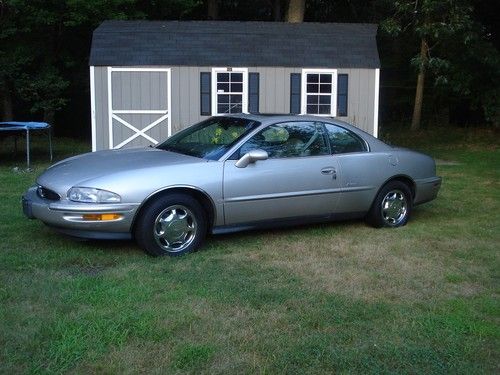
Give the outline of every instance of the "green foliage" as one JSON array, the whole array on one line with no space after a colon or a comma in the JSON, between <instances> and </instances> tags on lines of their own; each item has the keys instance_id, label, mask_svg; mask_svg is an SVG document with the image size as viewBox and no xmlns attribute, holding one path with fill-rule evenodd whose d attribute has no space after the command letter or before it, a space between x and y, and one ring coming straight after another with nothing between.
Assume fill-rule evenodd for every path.
<instances>
[{"instance_id":1,"label":"green foliage","mask_svg":"<svg viewBox=\"0 0 500 375\"><path fill-rule=\"evenodd\" d=\"M381 29L386 33L396 38L400 38L414 44L415 54L419 49L420 40L425 40L429 48L429 53L424 62L418 54L409 61L416 70L423 64L431 74L433 84L439 97L449 104L455 100L467 100L475 107L481 109L486 119L497 124L500 117L500 90L499 85L492 85L491 82L497 82L500 77L500 53L486 38L483 27L473 17L473 8L470 0L406 0L393 2L384 2L384 6L389 6L391 10L390 14L381 24Z\"/></svg>"},{"instance_id":2,"label":"green foliage","mask_svg":"<svg viewBox=\"0 0 500 375\"><path fill-rule=\"evenodd\" d=\"M0 45L0 86L13 88L15 96L24 101L32 113L49 113L59 110L68 103L68 90L76 67L78 68L87 61L88 46L77 46L87 41L79 37L81 30L85 30L88 35L103 19L125 19L131 17L140 17L141 13L136 10L136 0L113 0L109 1L99 0L8 0L0 2L1 12Z\"/></svg>"},{"instance_id":3,"label":"green foliage","mask_svg":"<svg viewBox=\"0 0 500 375\"><path fill-rule=\"evenodd\" d=\"M36 76L33 77L25 73L21 74L16 81L17 87L16 87L20 97L28 102L32 103L31 110L33 113L59 110L67 103L67 98L64 97L64 92L70 83L61 77L59 73L54 66L43 66Z\"/></svg>"},{"instance_id":4,"label":"green foliage","mask_svg":"<svg viewBox=\"0 0 500 375\"><path fill-rule=\"evenodd\" d=\"M341 2L326 0L307 0L305 20L316 22L369 22L381 24L378 40L382 66L382 90L391 87L403 88L401 92L381 102L381 114L406 112L414 96L408 94L415 86L415 69L424 64L429 73L426 78L428 86L426 103L436 107L470 106L481 112L490 123L500 123L500 85L494 83L500 81L500 54L495 43L495 25L491 25L495 8L477 0L352 0ZM104 19L148 19L173 20L206 19L207 0L0 0L0 96L10 93L14 100L20 117L30 112L35 116L61 110L70 113L88 111L88 57L92 32ZM232 20L272 20L274 0L257 0L253 1L227 0L218 2L221 19ZM430 49L428 58L424 61L416 56L421 38L427 40ZM277 0L283 14L287 2ZM392 104L405 108L401 111L392 111Z\"/></svg>"}]
</instances>

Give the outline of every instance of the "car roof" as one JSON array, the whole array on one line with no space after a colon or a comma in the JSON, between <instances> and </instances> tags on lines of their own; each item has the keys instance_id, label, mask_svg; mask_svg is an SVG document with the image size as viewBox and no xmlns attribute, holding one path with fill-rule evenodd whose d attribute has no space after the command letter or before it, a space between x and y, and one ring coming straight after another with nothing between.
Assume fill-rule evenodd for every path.
<instances>
[{"instance_id":1,"label":"car roof","mask_svg":"<svg viewBox=\"0 0 500 375\"><path fill-rule=\"evenodd\" d=\"M273 113L242 113L238 114L225 114L220 116L242 118L254 120L263 123L267 124L288 121L310 121L335 123L340 125L345 126L351 130L362 130L348 123L333 117L325 116L285 114Z\"/></svg>"}]
</instances>

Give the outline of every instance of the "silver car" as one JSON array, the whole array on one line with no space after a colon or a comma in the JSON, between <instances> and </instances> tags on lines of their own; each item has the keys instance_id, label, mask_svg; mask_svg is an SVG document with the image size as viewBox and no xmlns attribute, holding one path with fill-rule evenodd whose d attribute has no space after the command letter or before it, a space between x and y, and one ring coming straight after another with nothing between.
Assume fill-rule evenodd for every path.
<instances>
[{"instance_id":1,"label":"silver car","mask_svg":"<svg viewBox=\"0 0 500 375\"><path fill-rule=\"evenodd\" d=\"M176 134L157 147L101 151L72 157L49 167L23 197L23 211L30 218L36 218L59 231L72 236L96 239L134 239L146 252L153 255L178 255L198 249L208 233L221 233L262 227L342 219L363 218L375 227L398 227L406 224L414 206L436 198L442 179L436 176L435 162L431 157L414 151L392 147L353 126L335 119L309 116L269 115L230 115L209 118Z\"/></svg>"}]
</instances>

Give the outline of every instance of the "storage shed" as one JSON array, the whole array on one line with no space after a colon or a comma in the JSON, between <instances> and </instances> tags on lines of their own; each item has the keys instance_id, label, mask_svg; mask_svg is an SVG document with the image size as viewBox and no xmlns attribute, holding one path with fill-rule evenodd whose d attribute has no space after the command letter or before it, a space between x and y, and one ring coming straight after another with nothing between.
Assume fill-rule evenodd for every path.
<instances>
[{"instance_id":1,"label":"storage shed","mask_svg":"<svg viewBox=\"0 0 500 375\"><path fill-rule=\"evenodd\" d=\"M92 150L153 145L182 129L212 115L243 112L312 114L337 117L347 121L376 136L378 125L379 71L380 66L376 43L376 25L366 24L247 22L213 21L105 21L94 31L90 59Z\"/></svg>"}]
</instances>

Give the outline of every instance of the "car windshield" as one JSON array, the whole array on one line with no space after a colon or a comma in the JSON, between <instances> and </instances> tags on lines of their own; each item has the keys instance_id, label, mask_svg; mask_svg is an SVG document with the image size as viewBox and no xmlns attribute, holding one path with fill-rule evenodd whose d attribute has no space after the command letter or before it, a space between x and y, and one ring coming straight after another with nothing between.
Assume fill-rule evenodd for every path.
<instances>
[{"instance_id":1,"label":"car windshield","mask_svg":"<svg viewBox=\"0 0 500 375\"><path fill-rule=\"evenodd\" d=\"M223 117L213 117L188 128L174 135L157 147L162 150L174 152L211 160L217 160L223 155L238 141L247 134L259 126L259 122L243 118Z\"/></svg>"}]
</instances>

